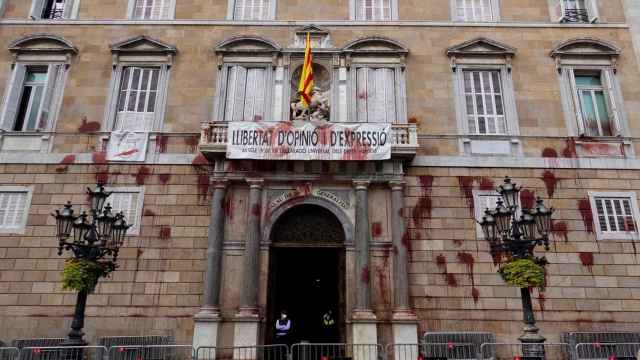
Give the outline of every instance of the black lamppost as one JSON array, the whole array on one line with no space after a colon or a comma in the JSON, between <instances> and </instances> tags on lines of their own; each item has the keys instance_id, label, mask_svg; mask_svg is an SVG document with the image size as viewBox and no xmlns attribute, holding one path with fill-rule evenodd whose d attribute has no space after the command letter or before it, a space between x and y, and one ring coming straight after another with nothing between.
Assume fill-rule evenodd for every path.
<instances>
[{"instance_id":1,"label":"black lamppost","mask_svg":"<svg viewBox=\"0 0 640 360\"><path fill-rule=\"evenodd\" d=\"M99 264L104 270L102 274L106 275L118 268L116 263L119 250L123 242L127 230L130 226L126 222L122 212L114 215L109 204L105 205L106 199L112 194L106 191L102 185L98 184L94 191L87 187L87 194L90 198L91 212L90 217L84 210L79 216L75 216L70 201L61 209L51 215L56 218L58 246L58 255L62 255L63 250L72 251L74 258L78 260L85 260ZM73 320L68 337L62 345L67 346L83 346L87 345L83 338L83 332L86 302L89 291L81 289L78 293Z\"/></svg>"},{"instance_id":2,"label":"black lamppost","mask_svg":"<svg viewBox=\"0 0 640 360\"><path fill-rule=\"evenodd\" d=\"M531 209L523 209L519 212L518 198L521 187L512 182L509 177L505 177L504 183L497 190L501 197L497 202L495 209L486 209L485 215L480 223L482 227L485 237L490 243L490 251L493 258L497 259L504 255L513 260L524 259L532 259L539 263L545 264L541 259L535 258L533 252L536 246L544 245L546 250L549 250L549 233L551 229L551 217L554 211L545 206L542 199L538 198L535 207ZM521 288L524 322L523 333L519 339L523 344L523 355L544 359L544 346L540 345L547 340L540 334L535 322L531 299L530 288Z\"/></svg>"}]
</instances>

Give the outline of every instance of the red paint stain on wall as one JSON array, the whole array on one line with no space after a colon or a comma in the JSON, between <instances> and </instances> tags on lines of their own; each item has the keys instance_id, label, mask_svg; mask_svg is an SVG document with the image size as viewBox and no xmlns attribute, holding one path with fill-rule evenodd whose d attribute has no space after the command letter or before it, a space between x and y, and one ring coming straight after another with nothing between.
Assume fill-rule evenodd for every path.
<instances>
[{"instance_id":1,"label":"red paint stain on wall","mask_svg":"<svg viewBox=\"0 0 640 360\"><path fill-rule=\"evenodd\" d=\"M170 226L161 226L160 229L159 235L160 239L170 239L171 237L171 233L172 231Z\"/></svg>"},{"instance_id":2,"label":"red paint stain on wall","mask_svg":"<svg viewBox=\"0 0 640 360\"><path fill-rule=\"evenodd\" d=\"M96 171L95 176L95 180L97 184L99 184L103 185L108 184L109 180L110 172L109 174L108 168L101 168Z\"/></svg>"},{"instance_id":3,"label":"red paint stain on wall","mask_svg":"<svg viewBox=\"0 0 640 360\"><path fill-rule=\"evenodd\" d=\"M234 205L232 191L231 193L230 191L225 200L222 204L225 215L228 219L233 220L234 210Z\"/></svg>"},{"instance_id":4,"label":"red paint stain on wall","mask_svg":"<svg viewBox=\"0 0 640 360\"><path fill-rule=\"evenodd\" d=\"M189 147L188 148L189 152L194 153L198 150L197 149L199 141L199 136L195 135L197 136L191 136L184 139L185 144Z\"/></svg>"},{"instance_id":5,"label":"red paint stain on wall","mask_svg":"<svg viewBox=\"0 0 640 360\"><path fill-rule=\"evenodd\" d=\"M540 308L541 311L545 311L545 307L546 299L544 292L540 292L538 297L538 301Z\"/></svg>"},{"instance_id":6,"label":"red paint stain on wall","mask_svg":"<svg viewBox=\"0 0 640 360\"><path fill-rule=\"evenodd\" d=\"M587 267L587 268L591 273L593 272L594 258L593 253L591 252L580 252L579 255L580 260L583 266Z\"/></svg>"},{"instance_id":7,"label":"red paint stain on wall","mask_svg":"<svg viewBox=\"0 0 640 360\"><path fill-rule=\"evenodd\" d=\"M390 304L390 300L389 291L387 283L387 276L388 270L387 272L384 266L376 267L376 274L380 289L380 296L384 304Z\"/></svg>"},{"instance_id":8,"label":"red paint stain on wall","mask_svg":"<svg viewBox=\"0 0 640 360\"><path fill-rule=\"evenodd\" d=\"M431 196L433 180L433 176L428 175L424 176L419 176L418 179L420 184L421 190L421 194L415 206L412 211L412 218L414 223L417 228L424 228L423 224L425 219L431 219L432 209L432 203Z\"/></svg>"},{"instance_id":9,"label":"red paint stain on wall","mask_svg":"<svg viewBox=\"0 0 640 360\"><path fill-rule=\"evenodd\" d=\"M535 192L528 189L523 189L520 194L520 196L521 208L526 209L530 209L534 207L535 203Z\"/></svg>"},{"instance_id":10,"label":"red paint stain on wall","mask_svg":"<svg viewBox=\"0 0 640 360\"><path fill-rule=\"evenodd\" d=\"M492 258L494 266L498 266L498 265L502 264L504 254L503 252L499 250L492 254Z\"/></svg>"},{"instance_id":11,"label":"red paint stain on wall","mask_svg":"<svg viewBox=\"0 0 640 360\"><path fill-rule=\"evenodd\" d=\"M261 212L261 205L259 204L253 204L252 208L251 206L251 212L250 210L251 215L256 216L260 216Z\"/></svg>"},{"instance_id":12,"label":"red paint stain on wall","mask_svg":"<svg viewBox=\"0 0 640 360\"><path fill-rule=\"evenodd\" d=\"M159 173L158 178L161 184L166 185L170 179L171 178L171 174L160 174Z\"/></svg>"},{"instance_id":13,"label":"red paint stain on wall","mask_svg":"<svg viewBox=\"0 0 640 360\"><path fill-rule=\"evenodd\" d=\"M562 153L563 157L568 158L577 158L576 143L574 139L569 139L565 141L565 147L562 151Z\"/></svg>"},{"instance_id":14,"label":"red paint stain on wall","mask_svg":"<svg viewBox=\"0 0 640 360\"><path fill-rule=\"evenodd\" d=\"M447 273L446 275L447 279L447 285L453 287L457 287L458 285L457 279L456 279L455 275L451 273Z\"/></svg>"},{"instance_id":15,"label":"red paint stain on wall","mask_svg":"<svg viewBox=\"0 0 640 360\"><path fill-rule=\"evenodd\" d=\"M461 192L465 200L473 217L474 210L473 193L473 184L476 177L466 176L458 176L459 187Z\"/></svg>"},{"instance_id":16,"label":"red paint stain on wall","mask_svg":"<svg viewBox=\"0 0 640 360\"><path fill-rule=\"evenodd\" d=\"M149 167L145 166L140 166L142 167L139 167L137 172L134 176L136 180L136 185L141 186L145 184L146 180L151 174L151 170Z\"/></svg>"},{"instance_id":17,"label":"red paint stain on wall","mask_svg":"<svg viewBox=\"0 0 640 360\"><path fill-rule=\"evenodd\" d=\"M210 185L210 180L208 174L204 173L198 175L197 184L198 193L199 197L200 200L205 201L208 197Z\"/></svg>"},{"instance_id":18,"label":"red paint stain on wall","mask_svg":"<svg viewBox=\"0 0 640 360\"><path fill-rule=\"evenodd\" d=\"M152 210L146 209L145 209L143 213L144 216L148 216L152 217L156 215Z\"/></svg>"},{"instance_id":19,"label":"red paint stain on wall","mask_svg":"<svg viewBox=\"0 0 640 360\"><path fill-rule=\"evenodd\" d=\"M482 177L479 182L479 186L481 190L495 190L495 186L493 180L489 178L485 177Z\"/></svg>"},{"instance_id":20,"label":"red paint stain on wall","mask_svg":"<svg viewBox=\"0 0 640 360\"><path fill-rule=\"evenodd\" d=\"M475 288L477 287L472 287L472 292L471 292L474 303L477 304L479 299L480 293L479 289Z\"/></svg>"},{"instance_id":21,"label":"red paint stain on wall","mask_svg":"<svg viewBox=\"0 0 640 360\"><path fill-rule=\"evenodd\" d=\"M471 281L472 285L474 284L474 273L473 275L475 259L474 258L470 253L462 252L458 252L457 255L458 260L462 263L466 265L467 269L467 273Z\"/></svg>"},{"instance_id":22,"label":"red paint stain on wall","mask_svg":"<svg viewBox=\"0 0 640 360\"><path fill-rule=\"evenodd\" d=\"M548 148L544 148L542 152L542 157L547 158L557 158L558 156L558 154L556 150L552 148L546 147Z\"/></svg>"},{"instance_id":23,"label":"red paint stain on wall","mask_svg":"<svg viewBox=\"0 0 640 360\"><path fill-rule=\"evenodd\" d=\"M380 237L382 234L382 224L379 222L373 222L371 228L371 233L373 237Z\"/></svg>"},{"instance_id":24,"label":"red paint stain on wall","mask_svg":"<svg viewBox=\"0 0 640 360\"><path fill-rule=\"evenodd\" d=\"M445 255L441 254L436 257L436 263L439 269L440 268L442 270L443 274L447 274L447 260Z\"/></svg>"},{"instance_id":25,"label":"red paint stain on wall","mask_svg":"<svg viewBox=\"0 0 640 360\"><path fill-rule=\"evenodd\" d=\"M361 282L368 284L370 281L370 274L369 267L366 265L362 268L361 273Z\"/></svg>"},{"instance_id":26,"label":"red paint stain on wall","mask_svg":"<svg viewBox=\"0 0 640 360\"><path fill-rule=\"evenodd\" d=\"M169 139L168 135L163 135L159 134L161 135L157 135L155 142L156 148L156 152L159 153L166 153L167 151L167 147Z\"/></svg>"},{"instance_id":27,"label":"red paint stain on wall","mask_svg":"<svg viewBox=\"0 0 640 360\"><path fill-rule=\"evenodd\" d=\"M76 155L72 154L68 155L66 155L60 162L59 164L64 165L62 166L57 168L54 170L58 173L62 173L67 172L68 168L68 164L69 165L74 163L76 159Z\"/></svg>"},{"instance_id":28,"label":"red paint stain on wall","mask_svg":"<svg viewBox=\"0 0 640 360\"><path fill-rule=\"evenodd\" d=\"M92 154L92 162L95 164L100 165L105 164L107 163L106 158L106 152L95 152L93 153Z\"/></svg>"},{"instance_id":29,"label":"red paint stain on wall","mask_svg":"<svg viewBox=\"0 0 640 360\"><path fill-rule=\"evenodd\" d=\"M462 246L463 242L463 240L459 239L453 239L453 242L455 246L460 247Z\"/></svg>"},{"instance_id":30,"label":"red paint stain on wall","mask_svg":"<svg viewBox=\"0 0 640 360\"><path fill-rule=\"evenodd\" d=\"M95 121L89 122L87 122L87 117L85 116L83 117L82 118L82 122L79 128L78 127L78 132L84 134L88 133L92 133L100 131L101 127L100 123Z\"/></svg>"},{"instance_id":31,"label":"red paint stain on wall","mask_svg":"<svg viewBox=\"0 0 640 360\"><path fill-rule=\"evenodd\" d=\"M568 242L568 227L566 222L562 221L557 221L559 222L553 222L552 227L552 233L554 236L564 240L564 242Z\"/></svg>"},{"instance_id":32,"label":"red paint stain on wall","mask_svg":"<svg viewBox=\"0 0 640 360\"><path fill-rule=\"evenodd\" d=\"M193 159L192 164L194 166L208 166L210 163L202 153L200 153Z\"/></svg>"},{"instance_id":33,"label":"red paint stain on wall","mask_svg":"<svg viewBox=\"0 0 640 360\"><path fill-rule=\"evenodd\" d=\"M578 209L581 215L586 231L593 234L594 230L593 215L591 207L589 200L585 198L578 201Z\"/></svg>"},{"instance_id":34,"label":"red paint stain on wall","mask_svg":"<svg viewBox=\"0 0 640 360\"><path fill-rule=\"evenodd\" d=\"M548 170L547 170L543 172L542 180L545 184L546 189L547 193L550 198L554 195L557 184L558 183L560 179L556 178L555 174L552 172Z\"/></svg>"}]
</instances>

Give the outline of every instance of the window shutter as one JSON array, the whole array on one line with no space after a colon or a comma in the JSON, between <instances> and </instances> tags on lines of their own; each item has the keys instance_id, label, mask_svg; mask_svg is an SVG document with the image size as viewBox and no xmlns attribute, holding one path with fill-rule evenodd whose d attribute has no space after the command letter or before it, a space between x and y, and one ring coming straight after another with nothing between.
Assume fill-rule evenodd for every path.
<instances>
[{"instance_id":1,"label":"window shutter","mask_svg":"<svg viewBox=\"0 0 640 360\"><path fill-rule=\"evenodd\" d=\"M585 0L585 2L589 18L589 22L594 23L598 21L599 15L597 0Z\"/></svg>"},{"instance_id":2,"label":"window shutter","mask_svg":"<svg viewBox=\"0 0 640 360\"><path fill-rule=\"evenodd\" d=\"M136 0L129 0L127 12L128 16L128 19L134 19L135 17L135 12Z\"/></svg>"},{"instance_id":3,"label":"window shutter","mask_svg":"<svg viewBox=\"0 0 640 360\"><path fill-rule=\"evenodd\" d=\"M17 115L19 105L26 71L26 66L21 64L16 64L13 71L12 77L7 87L3 112L0 121L1 129L8 131L12 131L14 122Z\"/></svg>"},{"instance_id":4,"label":"window shutter","mask_svg":"<svg viewBox=\"0 0 640 360\"><path fill-rule=\"evenodd\" d=\"M63 18L66 19L70 19L74 18L73 13L74 7L76 0L66 0L64 6Z\"/></svg>"},{"instance_id":5,"label":"window shutter","mask_svg":"<svg viewBox=\"0 0 640 360\"><path fill-rule=\"evenodd\" d=\"M603 69L602 71L604 83L606 94L607 104L609 112L609 121L614 124L615 130L615 136L621 136L622 132L621 127L619 110L617 104L616 99L616 95L613 76L611 69Z\"/></svg>"},{"instance_id":6,"label":"window shutter","mask_svg":"<svg viewBox=\"0 0 640 360\"><path fill-rule=\"evenodd\" d=\"M246 94L244 97L244 110L243 121L259 121L264 120L265 108L265 90L266 84L265 69L261 68L247 69L246 84L245 82L246 90Z\"/></svg>"},{"instance_id":7,"label":"window shutter","mask_svg":"<svg viewBox=\"0 0 640 360\"><path fill-rule=\"evenodd\" d=\"M226 80L226 88L225 107L224 120L228 122L234 121L233 117L235 101L235 97L237 82L237 70L238 66L232 66L228 68L228 74Z\"/></svg>"},{"instance_id":8,"label":"window shutter","mask_svg":"<svg viewBox=\"0 0 640 360\"><path fill-rule=\"evenodd\" d=\"M232 121L244 121L244 114L245 96L247 84L247 68L240 66L236 66L235 69L236 76L235 77L235 91L233 95L233 104L234 102L232 117Z\"/></svg>"},{"instance_id":9,"label":"window shutter","mask_svg":"<svg viewBox=\"0 0 640 360\"><path fill-rule=\"evenodd\" d=\"M554 2L552 6L553 6L553 16L554 16L553 20L558 22L562 22L566 20L566 7L565 0L551 0Z\"/></svg>"},{"instance_id":10,"label":"window shutter","mask_svg":"<svg viewBox=\"0 0 640 360\"><path fill-rule=\"evenodd\" d=\"M565 68L563 71L563 75L565 79L569 83L573 100L573 104L578 128L578 135L582 137L585 133L585 125L583 120L582 111L580 100L577 87L575 80L575 75L573 69Z\"/></svg>"},{"instance_id":11,"label":"window shutter","mask_svg":"<svg viewBox=\"0 0 640 360\"><path fill-rule=\"evenodd\" d=\"M49 122L50 121L53 95L58 77L58 74L62 65L54 64L48 66L47 78L44 93L43 100L41 104L38 116L37 125L37 130L44 130Z\"/></svg>"},{"instance_id":12,"label":"window shutter","mask_svg":"<svg viewBox=\"0 0 640 360\"><path fill-rule=\"evenodd\" d=\"M385 81L384 85L385 97L385 123L397 123L396 99L395 84L395 70L390 68L385 70Z\"/></svg>"},{"instance_id":13,"label":"window shutter","mask_svg":"<svg viewBox=\"0 0 640 360\"><path fill-rule=\"evenodd\" d=\"M153 111L153 115L154 119L152 125L151 123L151 128L147 129L149 131L161 131L163 127L165 112L166 105L166 101L168 94L168 81L169 73L168 66L164 65L158 70L158 80L156 92L155 105Z\"/></svg>"},{"instance_id":14,"label":"window shutter","mask_svg":"<svg viewBox=\"0 0 640 360\"><path fill-rule=\"evenodd\" d=\"M33 19L41 19L45 4L45 0L33 0L30 11L30 17Z\"/></svg>"},{"instance_id":15,"label":"window shutter","mask_svg":"<svg viewBox=\"0 0 640 360\"><path fill-rule=\"evenodd\" d=\"M379 118L382 114L382 110L384 107L384 105L380 103L381 98L380 94L380 90L378 85L380 83L379 79L381 72L376 69L371 69L367 69L368 74L367 79L367 122L380 122Z\"/></svg>"},{"instance_id":16,"label":"window shutter","mask_svg":"<svg viewBox=\"0 0 640 360\"><path fill-rule=\"evenodd\" d=\"M356 116L358 122L367 122L367 106L369 94L367 86L368 80L368 69L363 67L357 69L356 90Z\"/></svg>"}]
</instances>

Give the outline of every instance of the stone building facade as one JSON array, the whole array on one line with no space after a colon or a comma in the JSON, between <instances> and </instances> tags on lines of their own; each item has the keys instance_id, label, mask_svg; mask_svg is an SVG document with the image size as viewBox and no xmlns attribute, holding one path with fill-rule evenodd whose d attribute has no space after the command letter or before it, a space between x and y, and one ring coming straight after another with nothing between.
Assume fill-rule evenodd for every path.
<instances>
[{"instance_id":1,"label":"stone building facade","mask_svg":"<svg viewBox=\"0 0 640 360\"><path fill-rule=\"evenodd\" d=\"M526 208L539 195L556 209L545 292L534 291L536 313L543 335L556 342L562 331L596 329L637 331L640 318L640 266L636 249L640 171L637 116L640 106L636 14L632 0L413 0L347 1L325 0L0 0L0 93L0 279L0 340L40 336L64 336L76 296L62 289L59 277L65 261L57 256L52 211L67 202L87 206L83 188L100 181L115 192L111 201L135 223L121 253L120 268L89 297L87 336L173 334L180 343L239 345L271 342L273 316L286 307L300 328L299 340L355 342L414 342L423 331L485 330L495 332L500 341L514 341L521 329L520 291L503 283L475 220L495 199L494 188L506 174L525 187L520 202ZM230 123L290 121L305 34L312 34L317 84L329 101L329 123L347 125L366 122L389 128L390 157L376 161L350 157L331 161L257 160L228 158ZM337 330L321 335L315 322L328 308L336 312ZM134 145L133 151L118 152L121 143Z\"/></svg>"}]
</instances>

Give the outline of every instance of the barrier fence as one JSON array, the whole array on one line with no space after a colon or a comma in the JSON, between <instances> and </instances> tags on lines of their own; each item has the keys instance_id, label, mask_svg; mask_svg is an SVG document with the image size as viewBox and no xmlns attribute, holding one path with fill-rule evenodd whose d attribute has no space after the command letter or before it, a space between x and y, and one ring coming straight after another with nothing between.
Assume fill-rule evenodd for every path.
<instances>
[{"instance_id":1,"label":"barrier fence","mask_svg":"<svg viewBox=\"0 0 640 360\"><path fill-rule=\"evenodd\" d=\"M0 347L0 360L449 360L630 360L636 360L640 347L640 343L581 343L574 347L565 343L528 344L516 343L485 343L481 344L448 342L448 343L393 344L383 347L377 344L317 344L307 343L295 344L290 348L285 345L273 345L238 347L200 347L196 349L189 345L114 346L110 347L96 346L70 347L60 346L34 347Z\"/></svg>"}]
</instances>

